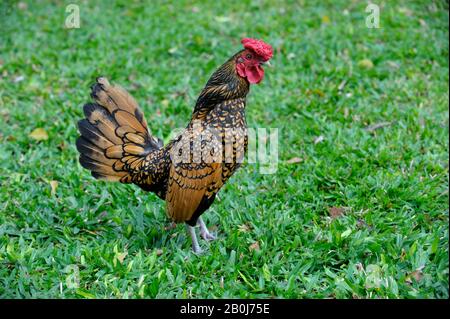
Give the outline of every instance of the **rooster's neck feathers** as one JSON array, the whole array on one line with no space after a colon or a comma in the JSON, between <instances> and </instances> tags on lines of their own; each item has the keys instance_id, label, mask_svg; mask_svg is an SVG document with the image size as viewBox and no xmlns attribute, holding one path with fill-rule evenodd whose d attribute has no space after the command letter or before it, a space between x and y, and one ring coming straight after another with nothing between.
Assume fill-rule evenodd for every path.
<instances>
[{"instance_id":1,"label":"rooster's neck feathers","mask_svg":"<svg viewBox=\"0 0 450 319\"><path fill-rule=\"evenodd\" d=\"M249 83L246 79L239 76L236 71L236 57L242 53L242 51L237 53L215 71L200 94L195 106L192 118L197 119L211 110L217 105L228 100L231 100L245 98L249 91Z\"/></svg>"}]
</instances>

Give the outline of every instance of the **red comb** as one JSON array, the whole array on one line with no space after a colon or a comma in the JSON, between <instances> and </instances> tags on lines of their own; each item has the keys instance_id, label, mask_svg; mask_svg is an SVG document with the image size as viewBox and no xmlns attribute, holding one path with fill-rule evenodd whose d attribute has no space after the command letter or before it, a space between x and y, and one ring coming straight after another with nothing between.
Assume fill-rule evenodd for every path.
<instances>
[{"instance_id":1,"label":"red comb","mask_svg":"<svg viewBox=\"0 0 450 319\"><path fill-rule=\"evenodd\" d=\"M260 40L249 38L245 38L241 40L241 42L246 50L247 49L248 49L252 51L258 55L263 58L264 61L268 61L273 55L273 51L272 46Z\"/></svg>"}]
</instances>

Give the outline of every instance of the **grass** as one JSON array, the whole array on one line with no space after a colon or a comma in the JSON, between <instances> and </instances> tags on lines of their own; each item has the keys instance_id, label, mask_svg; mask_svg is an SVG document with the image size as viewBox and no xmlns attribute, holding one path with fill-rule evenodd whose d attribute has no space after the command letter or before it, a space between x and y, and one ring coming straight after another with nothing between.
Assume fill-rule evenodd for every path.
<instances>
[{"instance_id":1,"label":"grass","mask_svg":"<svg viewBox=\"0 0 450 319\"><path fill-rule=\"evenodd\" d=\"M366 1L336 1L288 1L275 4L270 1L213 2L192 4L184 0L172 5L123 1L112 2L69 1L80 5L81 29L64 29L66 1L1 2L0 69L0 297L5 298L268 298L449 298L448 186L449 82L448 5L443 1L380 1L380 29L366 29ZM247 115L249 127L279 127L279 164L276 174L261 175L256 164L245 164L230 180L211 209L205 215L205 221L218 233L218 241L202 244L207 253L200 256L193 255L183 224L169 230L163 202L135 187L96 181L78 164L75 143L77 136L76 122L82 117L82 105L89 100L89 85L100 74L127 88L138 100L154 134L167 140L172 130L187 123L196 97L215 68L240 48L239 39L244 36L262 37L275 47L274 68L268 69L262 85L254 86L248 99ZM49 139L38 141L29 136L37 128L43 128Z\"/></svg>"}]
</instances>

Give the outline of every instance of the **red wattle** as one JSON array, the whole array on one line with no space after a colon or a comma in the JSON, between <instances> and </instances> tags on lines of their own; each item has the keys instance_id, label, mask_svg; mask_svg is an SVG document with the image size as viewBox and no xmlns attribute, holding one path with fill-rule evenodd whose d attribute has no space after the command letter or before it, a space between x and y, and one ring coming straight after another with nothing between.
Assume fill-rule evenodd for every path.
<instances>
[{"instance_id":1,"label":"red wattle","mask_svg":"<svg viewBox=\"0 0 450 319\"><path fill-rule=\"evenodd\" d=\"M261 82L264 76L264 69L259 66L250 66L245 68L246 74L248 81L252 84L257 84Z\"/></svg>"},{"instance_id":2,"label":"red wattle","mask_svg":"<svg viewBox=\"0 0 450 319\"><path fill-rule=\"evenodd\" d=\"M245 78L252 84L257 84L261 82L264 76L264 69L258 65L256 66L247 66L243 64L238 64L236 67L237 72L241 77Z\"/></svg>"}]
</instances>

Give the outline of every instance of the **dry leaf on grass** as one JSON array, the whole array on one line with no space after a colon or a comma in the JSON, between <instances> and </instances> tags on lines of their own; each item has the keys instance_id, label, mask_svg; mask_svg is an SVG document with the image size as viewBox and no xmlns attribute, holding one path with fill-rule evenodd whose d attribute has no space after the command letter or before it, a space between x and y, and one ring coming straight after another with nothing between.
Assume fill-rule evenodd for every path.
<instances>
[{"instance_id":1,"label":"dry leaf on grass","mask_svg":"<svg viewBox=\"0 0 450 319\"><path fill-rule=\"evenodd\" d=\"M128 253L126 250L125 252L117 254L117 258L120 263L122 264L125 258L128 254Z\"/></svg>"},{"instance_id":2,"label":"dry leaf on grass","mask_svg":"<svg viewBox=\"0 0 450 319\"><path fill-rule=\"evenodd\" d=\"M303 159L298 157L294 157L290 159L285 162L285 163L289 164L293 164L302 162L303 160Z\"/></svg>"},{"instance_id":3,"label":"dry leaf on grass","mask_svg":"<svg viewBox=\"0 0 450 319\"><path fill-rule=\"evenodd\" d=\"M166 231L174 229L178 226L177 225L175 222L173 222L168 225L164 227L165 232Z\"/></svg>"},{"instance_id":4,"label":"dry leaf on grass","mask_svg":"<svg viewBox=\"0 0 450 319\"><path fill-rule=\"evenodd\" d=\"M412 277L416 282L420 282L423 278L423 274L422 269L423 271L424 266L422 266L417 269L409 274L405 280L409 283L412 283Z\"/></svg>"},{"instance_id":5,"label":"dry leaf on grass","mask_svg":"<svg viewBox=\"0 0 450 319\"><path fill-rule=\"evenodd\" d=\"M28 7L27 3L23 2L19 2L18 5L17 5L20 10L27 10L28 8Z\"/></svg>"},{"instance_id":6,"label":"dry leaf on grass","mask_svg":"<svg viewBox=\"0 0 450 319\"><path fill-rule=\"evenodd\" d=\"M249 246L249 250L251 251L256 250L254 251L259 251L260 249L259 242L257 241L253 243Z\"/></svg>"},{"instance_id":7,"label":"dry leaf on grass","mask_svg":"<svg viewBox=\"0 0 450 319\"><path fill-rule=\"evenodd\" d=\"M57 188L59 184L58 181L54 180L53 180L49 182L51 187L51 194L54 195L55 195L56 191Z\"/></svg>"},{"instance_id":8,"label":"dry leaf on grass","mask_svg":"<svg viewBox=\"0 0 450 319\"><path fill-rule=\"evenodd\" d=\"M238 231L241 232L246 232L250 231L250 226L247 224L242 224L238 226Z\"/></svg>"},{"instance_id":9,"label":"dry leaf on grass","mask_svg":"<svg viewBox=\"0 0 450 319\"><path fill-rule=\"evenodd\" d=\"M36 129L32 131L29 135L29 137L35 140L40 141L46 140L48 139L48 135L46 131L42 128L36 128Z\"/></svg>"},{"instance_id":10,"label":"dry leaf on grass","mask_svg":"<svg viewBox=\"0 0 450 319\"><path fill-rule=\"evenodd\" d=\"M328 210L329 213L331 218L334 219L340 217L344 212L344 208L340 207L332 207L328 208Z\"/></svg>"}]
</instances>

